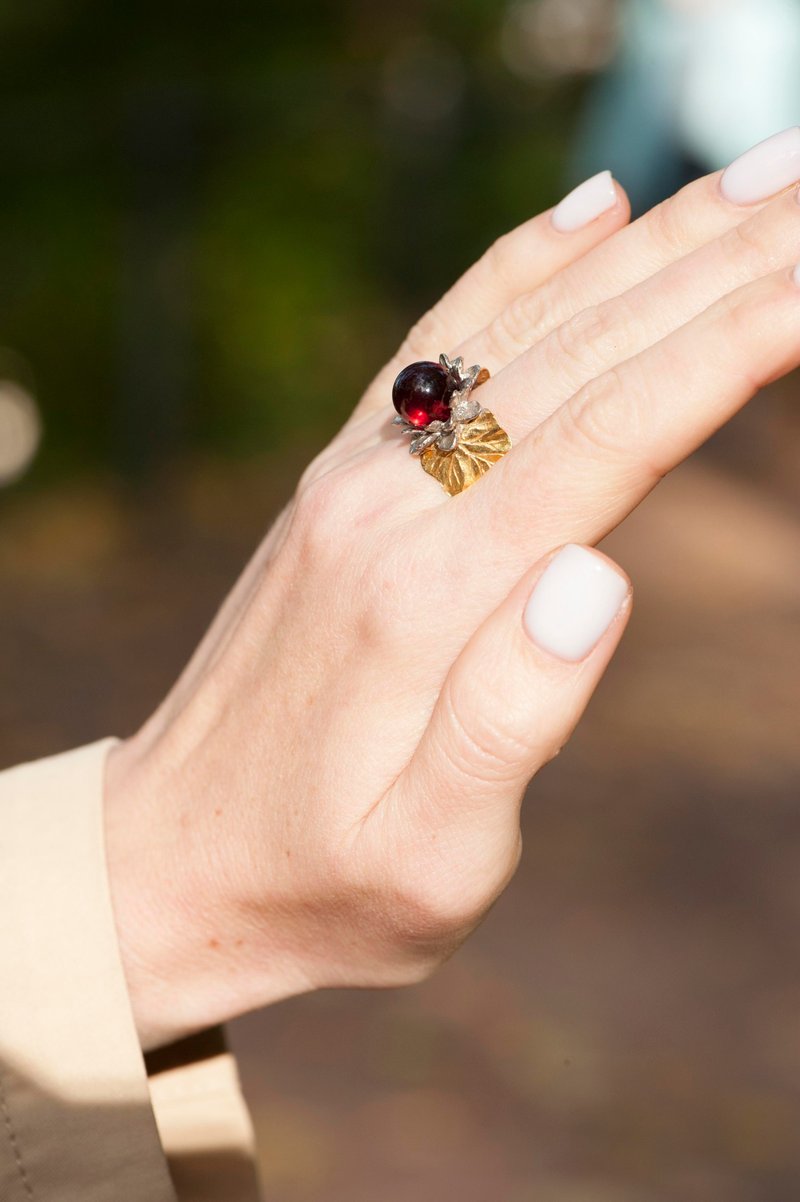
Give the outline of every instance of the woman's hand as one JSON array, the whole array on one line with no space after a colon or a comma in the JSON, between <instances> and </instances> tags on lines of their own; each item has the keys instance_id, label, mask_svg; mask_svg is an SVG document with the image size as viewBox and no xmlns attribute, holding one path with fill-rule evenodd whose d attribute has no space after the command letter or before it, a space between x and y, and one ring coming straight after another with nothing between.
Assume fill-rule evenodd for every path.
<instances>
[{"instance_id":1,"label":"woman's hand","mask_svg":"<svg viewBox=\"0 0 800 1202\"><path fill-rule=\"evenodd\" d=\"M567 740L622 633L629 608L628 580L598 552L564 543L594 544L629 513L657 482L766 383L800 363L800 290L791 270L800 256L800 209L794 192L767 197L800 177L800 129L755 148L731 170L695 183L630 226L624 194L604 176L575 200L501 238L410 334L335 439L306 470L297 491L229 597L178 684L140 732L111 751L107 781L107 840L112 891L134 1009L144 1046L152 1046L290 994L330 985L393 985L419 980L447 957L480 919L512 875L520 855L519 804L529 779ZM471 489L452 499L423 471L391 425L391 383L402 365L443 351L489 367L494 375L477 394L513 437L514 449Z\"/></svg>"}]
</instances>

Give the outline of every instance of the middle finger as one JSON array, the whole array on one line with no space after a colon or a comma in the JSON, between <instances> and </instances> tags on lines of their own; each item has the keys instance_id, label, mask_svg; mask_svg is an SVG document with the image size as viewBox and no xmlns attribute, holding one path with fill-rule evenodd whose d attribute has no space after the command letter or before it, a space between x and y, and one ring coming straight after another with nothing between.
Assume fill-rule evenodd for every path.
<instances>
[{"instance_id":1,"label":"middle finger","mask_svg":"<svg viewBox=\"0 0 800 1202\"><path fill-rule=\"evenodd\" d=\"M520 294L487 326L455 349L468 362L483 363L496 374L549 334L587 309L604 303L660 273L665 268L738 227L784 189L800 182L800 127L793 127L772 137L745 152L725 170L694 181L566 267L532 291Z\"/></svg>"}]
</instances>

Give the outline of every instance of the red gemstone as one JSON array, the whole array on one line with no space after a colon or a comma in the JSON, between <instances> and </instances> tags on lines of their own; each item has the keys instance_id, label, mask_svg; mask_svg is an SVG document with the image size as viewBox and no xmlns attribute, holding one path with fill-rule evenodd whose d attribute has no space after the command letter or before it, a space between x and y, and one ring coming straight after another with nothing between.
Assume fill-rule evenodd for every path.
<instances>
[{"instance_id":1,"label":"red gemstone","mask_svg":"<svg viewBox=\"0 0 800 1202\"><path fill-rule=\"evenodd\" d=\"M447 421L450 415L450 399L454 390L454 384L448 372L438 363L424 361L409 365L401 371L394 383L392 395L393 404L398 413L414 426L421 428L426 426L433 420Z\"/></svg>"}]
</instances>

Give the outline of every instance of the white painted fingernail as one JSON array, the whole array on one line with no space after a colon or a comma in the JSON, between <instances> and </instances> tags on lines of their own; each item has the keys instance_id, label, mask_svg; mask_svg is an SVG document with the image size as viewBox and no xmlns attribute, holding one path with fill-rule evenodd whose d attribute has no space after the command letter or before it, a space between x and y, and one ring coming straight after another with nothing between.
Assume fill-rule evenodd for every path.
<instances>
[{"instance_id":1,"label":"white painted fingernail","mask_svg":"<svg viewBox=\"0 0 800 1202\"><path fill-rule=\"evenodd\" d=\"M603 213L614 207L617 202L617 195L611 172L606 170L583 182L560 201L551 214L551 223L557 231L566 233L575 231L589 224Z\"/></svg>"},{"instance_id":2,"label":"white painted fingernail","mask_svg":"<svg viewBox=\"0 0 800 1202\"><path fill-rule=\"evenodd\" d=\"M795 267L793 271L792 276L793 281L798 288L800 288L800 262Z\"/></svg>"},{"instance_id":3,"label":"white painted fingernail","mask_svg":"<svg viewBox=\"0 0 800 1202\"><path fill-rule=\"evenodd\" d=\"M770 197L800 180L800 127L795 126L774 135L751 148L731 163L721 177L720 188L724 198L738 205L754 204Z\"/></svg>"},{"instance_id":4,"label":"white painted fingernail","mask_svg":"<svg viewBox=\"0 0 800 1202\"><path fill-rule=\"evenodd\" d=\"M603 557L580 545L568 544L555 555L539 578L525 608L523 620L528 634L537 646L563 660L573 662L583 659L597 643L619 612L629 593L629 584L626 578Z\"/></svg>"}]
</instances>

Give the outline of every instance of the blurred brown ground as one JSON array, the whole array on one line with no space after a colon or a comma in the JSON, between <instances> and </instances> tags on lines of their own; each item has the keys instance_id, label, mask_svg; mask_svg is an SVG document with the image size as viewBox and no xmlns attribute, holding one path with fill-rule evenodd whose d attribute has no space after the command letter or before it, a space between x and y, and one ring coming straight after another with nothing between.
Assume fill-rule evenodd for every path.
<instances>
[{"instance_id":1,"label":"blurred brown ground","mask_svg":"<svg viewBox=\"0 0 800 1202\"><path fill-rule=\"evenodd\" d=\"M343 992L296 999L240 1021L232 1029L259 1137L267 1197L273 1202L443 1202L674 1202L782 1202L800 1196L800 981L797 928L800 913L800 752L797 679L800 638L800 526L796 388L759 401L708 449L674 474L606 544L637 585L634 618L617 658L570 747L536 781L525 810L525 853L518 877L469 944L429 984L404 992ZM167 688L286 491L303 456L281 462L187 461L143 496L125 495L113 483L82 483L9 499L0 519L2 762L7 764L134 727Z\"/></svg>"}]
</instances>

